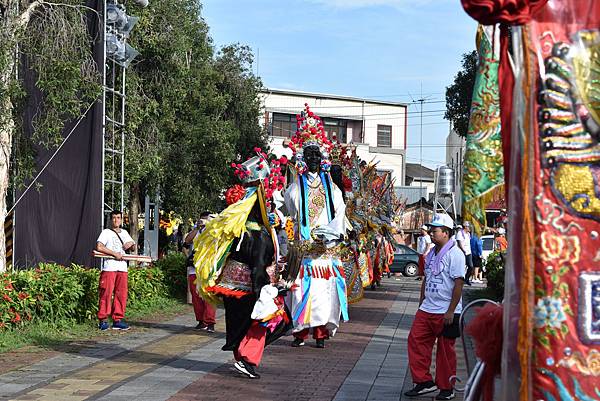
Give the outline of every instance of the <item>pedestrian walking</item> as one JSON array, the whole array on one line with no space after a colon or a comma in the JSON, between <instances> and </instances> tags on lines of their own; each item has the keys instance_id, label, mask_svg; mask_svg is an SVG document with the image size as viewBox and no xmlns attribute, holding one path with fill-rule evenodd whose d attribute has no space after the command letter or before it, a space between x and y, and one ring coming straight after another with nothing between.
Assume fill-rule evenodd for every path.
<instances>
[{"instance_id":1,"label":"pedestrian walking","mask_svg":"<svg viewBox=\"0 0 600 401\"><path fill-rule=\"evenodd\" d=\"M474 269L470 243L471 237L471 224L467 221L462 224L458 230L455 238L459 248L464 253L467 270L465 278L465 282L467 285L471 285L470 279L473 273L473 267Z\"/></svg>"},{"instance_id":2,"label":"pedestrian walking","mask_svg":"<svg viewBox=\"0 0 600 401\"><path fill-rule=\"evenodd\" d=\"M428 233L428 228L425 224L421 228L421 235L417 239L417 251L419 255L418 274L417 280L421 280L424 275L425 259L427 255L433 247L430 236Z\"/></svg>"},{"instance_id":3,"label":"pedestrian walking","mask_svg":"<svg viewBox=\"0 0 600 401\"><path fill-rule=\"evenodd\" d=\"M470 241L472 256L474 273L472 282L479 283L483 283L483 273L482 269L483 263L482 257L483 253L483 242L475 233L471 233L471 237Z\"/></svg>"},{"instance_id":4,"label":"pedestrian walking","mask_svg":"<svg viewBox=\"0 0 600 401\"><path fill-rule=\"evenodd\" d=\"M461 297L465 273L465 255L451 238L454 225L452 218L446 214L437 214L429 225L431 238L435 247L426 258L425 275L421 287L420 304L412 325L408 340L408 348L409 366L414 384L413 388L404 394L409 397L414 397L440 390L435 400L449 400L455 397L454 390L450 378L456 375L456 360L455 341L459 334L458 320L462 309ZM430 372L433 348L437 340L435 383Z\"/></svg>"},{"instance_id":5,"label":"pedestrian walking","mask_svg":"<svg viewBox=\"0 0 600 401\"><path fill-rule=\"evenodd\" d=\"M494 244L494 249L501 252L505 252L507 249L508 245L507 240L505 236L505 232L506 232L504 228L501 227L497 229L497 233Z\"/></svg>"},{"instance_id":6,"label":"pedestrian walking","mask_svg":"<svg viewBox=\"0 0 600 401\"><path fill-rule=\"evenodd\" d=\"M127 262L122 259L127 250L135 250L135 243L127 231L121 229L122 219L122 212L114 210L110 214L110 228L102 230L97 240L96 250L114 257L114 259L103 259L99 281L99 309L97 315L99 322L98 328L103 331L109 329L108 317L111 316L113 321L112 330L129 330L129 326L123 320L125 313L128 291L128 269Z\"/></svg>"}]
</instances>

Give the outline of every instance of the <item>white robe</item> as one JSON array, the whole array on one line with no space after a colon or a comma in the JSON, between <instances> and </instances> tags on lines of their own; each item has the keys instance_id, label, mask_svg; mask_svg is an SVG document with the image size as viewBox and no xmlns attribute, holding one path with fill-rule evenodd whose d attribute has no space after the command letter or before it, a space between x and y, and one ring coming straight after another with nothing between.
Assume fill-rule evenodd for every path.
<instances>
[{"instance_id":1,"label":"white robe","mask_svg":"<svg viewBox=\"0 0 600 401\"><path fill-rule=\"evenodd\" d=\"M316 259L308 258L303 259L301 269L304 269L304 278L296 278L297 287L289 293L292 316L294 320L294 333L310 327L326 326L333 335L338 327L343 307L347 310L345 298L345 283L342 276L341 280L336 277L323 278L323 277L307 276L306 269L313 269L321 271L343 271L343 267L339 258L325 257ZM335 216L330 223L326 205L317 219L316 224L310 227L311 233L316 227L326 228L325 232L333 234L336 239L345 234L345 207L341 190L330 180ZM296 221L295 228L298 234L298 224L300 205L300 189L297 180L288 187L285 193L285 202L289 215ZM307 173L307 180L309 184L316 180L321 180L317 173ZM308 286L308 299L305 306L301 305L307 291ZM343 291L343 306L340 301L340 291ZM296 315L300 313L299 309L305 310L296 320Z\"/></svg>"}]
</instances>

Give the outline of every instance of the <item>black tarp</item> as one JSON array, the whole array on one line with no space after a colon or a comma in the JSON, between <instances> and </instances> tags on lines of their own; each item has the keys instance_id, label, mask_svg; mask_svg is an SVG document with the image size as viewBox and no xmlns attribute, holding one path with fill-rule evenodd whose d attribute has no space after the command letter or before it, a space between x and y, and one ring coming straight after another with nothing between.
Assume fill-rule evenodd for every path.
<instances>
[{"instance_id":1,"label":"black tarp","mask_svg":"<svg viewBox=\"0 0 600 401\"><path fill-rule=\"evenodd\" d=\"M15 266L22 267L31 266L39 262L54 262L67 265L73 263L89 266L96 265L91 253L101 228L102 210L102 103L98 101L77 126L70 137L37 181L41 184L41 189L31 188L15 209L15 223L14 256ZM41 95L35 88L35 76L25 68L23 70L26 89L30 96L23 115L25 135L32 135L31 120L39 108ZM88 23L89 32L92 38L96 38L94 49L94 57L100 69L102 68L102 41L101 22L96 14L90 12ZM36 165L40 168L48 161L54 152L53 150L37 149ZM101 14L103 5L101 0L90 0L86 4ZM68 124L62 132L65 137L76 124L76 120Z\"/></svg>"}]
</instances>

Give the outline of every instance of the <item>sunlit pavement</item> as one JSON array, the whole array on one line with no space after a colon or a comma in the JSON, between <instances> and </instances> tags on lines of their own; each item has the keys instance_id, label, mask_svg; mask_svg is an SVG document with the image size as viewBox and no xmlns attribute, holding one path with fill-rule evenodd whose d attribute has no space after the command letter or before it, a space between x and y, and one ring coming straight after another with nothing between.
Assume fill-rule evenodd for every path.
<instances>
[{"instance_id":1,"label":"sunlit pavement","mask_svg":"<svg viewBox=\"0 0 600 401\"><path fill-rule=\"evenodd\" d=\"M191 313L161 324L137 325L129 333L117 333L87 347L75 347L70 351L60 350L47 359L0 375L0 399L37 400L142 400L146 401L171 400L286 400L334 400L338 401L381 400L404 400L402 393L412 387L407 358L407 336L417 308L420 282L410 278L392 279L384 278L381 288L365 291L364 300L350 306L350 321L342 324L337 334L327 342L325 350L315 348L314 340L309 340L304 347L290 348L292 337L283 337L266 348L262 364L256 369L261 375L260 380L249 380L232 370L232 353L219 350L224 342L224 322L220 311L215 334L191 329L196 323ZM462 351L458 341L459 377L465 377ZM416 400L432 400L434 394ZM456 399L463 399L458 392Z\"/></svg>"}]
</instances>

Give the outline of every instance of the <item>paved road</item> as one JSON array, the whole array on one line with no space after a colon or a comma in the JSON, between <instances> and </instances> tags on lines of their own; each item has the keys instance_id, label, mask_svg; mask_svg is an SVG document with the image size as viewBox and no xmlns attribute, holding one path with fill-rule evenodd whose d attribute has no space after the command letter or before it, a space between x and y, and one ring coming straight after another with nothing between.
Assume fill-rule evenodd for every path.
<instances>
[{"instance_id":1,"label":"paved road","mask_svg":"<svg viewBox=\"0 0 600 401\"><path fill-rule=\"evenodd\" d=\"M163 324L138 324L129 333L112 333L101 341L48 353L47 358L0 375L0 399L21 400L124 400L128 401L239 400L327 401L404 400L401 394L412 386L407 366L406 340L417 307L419 282L404 278L398 279L384 279L382 288L367 292L364 300L350 306L350 321L343 324L334 338L326 343L326 349L317 349L310 340L304 348L290 348L291 337L284 337L267 348L261 365L258 369L262 376L260 380L249 380L232 371L232 353L219 350L224 342L224 320L219 317L215 335L191 329L195 323L191 312ZM465 377L461 350L457 348L459 363L459 376ZM416 400L432 400L431 396Z\"/></svg>"}]
</instances>

